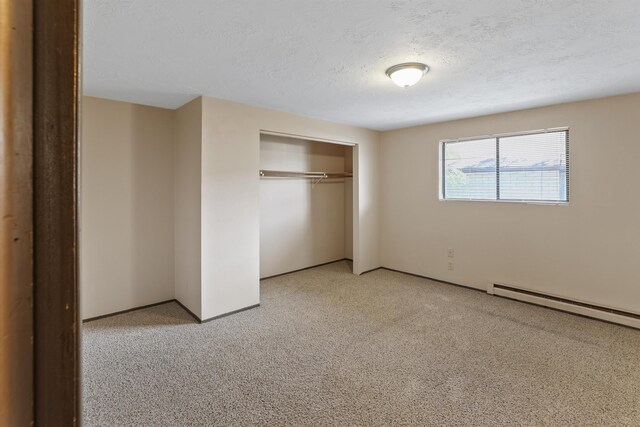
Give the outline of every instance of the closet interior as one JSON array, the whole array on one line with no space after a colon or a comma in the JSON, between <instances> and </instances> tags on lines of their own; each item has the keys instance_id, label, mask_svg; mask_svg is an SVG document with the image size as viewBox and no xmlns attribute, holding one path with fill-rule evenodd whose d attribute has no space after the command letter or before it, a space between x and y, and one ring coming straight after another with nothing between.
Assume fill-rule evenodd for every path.
<instances>
[{"instance_id":1,"label":"closet interior","mask_svg":"<svg viewBox=\"0 0 640 427\"><path fill-rule=\"evenodd\" d=\"M265 278L334 261L353 258L353 146L268 134L260 134L260 277Z\"/></svg>"}]
</instances>

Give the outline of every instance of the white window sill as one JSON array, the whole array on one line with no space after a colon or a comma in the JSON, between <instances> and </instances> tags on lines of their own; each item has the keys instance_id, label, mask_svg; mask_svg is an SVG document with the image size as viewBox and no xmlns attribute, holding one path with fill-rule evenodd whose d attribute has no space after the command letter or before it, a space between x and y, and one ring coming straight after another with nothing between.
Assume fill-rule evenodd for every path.
<instances>
[{"instance_id":1,"label":"white window sill","mask_svg":"<svg viewBox=\"0 0 640 427\"><path fill-rule=\"evenodd\" d=\"M439 198L439 201L444 202L482 202L495 203L518 204L546 205L564 206L568 206L570 202L568 201L545 201L523 200L503 200L481 199L447 199Z\"/></svg>"}]
</instances>

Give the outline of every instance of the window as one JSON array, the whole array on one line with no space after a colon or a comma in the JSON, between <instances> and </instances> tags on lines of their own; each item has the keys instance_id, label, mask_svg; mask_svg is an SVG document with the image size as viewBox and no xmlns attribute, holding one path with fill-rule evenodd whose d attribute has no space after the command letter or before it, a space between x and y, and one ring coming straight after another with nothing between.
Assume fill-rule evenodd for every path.
<instances>
[{"instance_id":1,"label":"window","mask_svg":"<svg viewBox=\"0 0 640 427\"><path fill-rule=\"evenodd\" d=\"M569 189L568 164L568 129L556 130L487 137L463 140L450 140L441 142L441 200L485 200L551 202L568 202Z\"/></svg>"}]
</instances>

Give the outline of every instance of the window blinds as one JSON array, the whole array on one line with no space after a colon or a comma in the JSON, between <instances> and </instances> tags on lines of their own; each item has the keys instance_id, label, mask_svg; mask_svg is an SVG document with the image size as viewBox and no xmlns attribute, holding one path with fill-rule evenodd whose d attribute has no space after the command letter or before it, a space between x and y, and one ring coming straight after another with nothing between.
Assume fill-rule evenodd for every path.
<instances>
[{"instance_id":1,"label":"window blinds","mask_svg":"<svg viewBox=\"0 0 640 427\"><path fill-rule=\"evenodd\" d=\"M557 131L501 136L460 141L448 141L442 143L441 162L442 167L441 192L443 199L458 200L494 200L515 201L568 202L568 130Z\"/></svg>"}]
</instances>

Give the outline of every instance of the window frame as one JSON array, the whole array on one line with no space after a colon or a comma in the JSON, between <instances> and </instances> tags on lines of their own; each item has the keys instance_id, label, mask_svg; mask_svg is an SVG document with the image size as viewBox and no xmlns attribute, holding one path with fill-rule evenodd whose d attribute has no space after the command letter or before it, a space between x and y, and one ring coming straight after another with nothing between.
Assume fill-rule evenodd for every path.
<instances>
[{"instance_id":1,"label":"window frame","mask_svg":"<svg viewBox=\"0 0 640 427\"><path fill-rule=\"evenodd\" d=\"M570 183L571 179L570 166L570 135L570 131L569 127L558 127L554 128L524 131L477 136L452 139L444 139L439 141L438 148L439 169L438 170L438 187L439 201L448 202L480 202L511 203L566 206L570 204ZM500 169L499 148L500 138L504 138L518 136L524 136L551 133L556 133L559 132L565 132L566 179L566 200L543 200L521 199L499 199L500 183ZM496 199L469 198L446 198L445 185L445 148L448 143L465 142L488 139L496 139Z\"/></svg>"}]
</instances>

